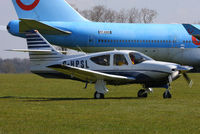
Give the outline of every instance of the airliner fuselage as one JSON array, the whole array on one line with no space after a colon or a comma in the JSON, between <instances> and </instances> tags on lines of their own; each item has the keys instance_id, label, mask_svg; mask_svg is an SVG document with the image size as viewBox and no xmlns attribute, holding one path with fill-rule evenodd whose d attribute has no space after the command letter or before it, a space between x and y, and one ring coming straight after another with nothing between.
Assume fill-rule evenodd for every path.
<instances>
[{"instance_id":1,"label":"airliner fuselage","mask_svg":"<svg viewBox=\"0 0 200 134\"><path fill-rule=\"evenodd\" d=\"M83 22L47 22L43 21L42 23L46 24L52 27L65 31L69 31L72 33L68 35L43 35L50 43L60 46L68 48L77 49L81 49L86 52L93 52L109 50L118 49L134 50L139 51L157 60L169 61L178 63L183 64L195 66L199 66L200 60L200 50L199 46L200 44L199 40L189 34L182 24L133 24L111 23L107 23L89 22L91 21ZM19 32L19 20L15 21L11 21L8 25L10 33L16 36L24 37L24 34ZM200 28L200 25L194 25L196 28Z\"/></svg>"}]
</instances>

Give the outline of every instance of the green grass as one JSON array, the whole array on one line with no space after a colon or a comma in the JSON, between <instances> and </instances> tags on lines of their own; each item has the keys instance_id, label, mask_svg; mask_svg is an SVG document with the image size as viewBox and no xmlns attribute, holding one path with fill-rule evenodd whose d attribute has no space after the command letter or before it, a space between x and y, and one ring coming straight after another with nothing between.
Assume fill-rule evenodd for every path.
<instances>
[{"instance_id":1,"label":"green grass","mask_svg":"<svg viewBox=\"0 0 200 134\"><path fill-rule=\"evenodd\" d=\"M194 82L193 88L189 89L183 77L172 83L172 99L163 100L162 95L165 89L154 89L154 93L149 95L147 99L139 99L136 97L137 91L142 87L139 85L113 86L107 86L110 91L104 100L93 100L94 89L94 85L88 85L88 89L83 89L84 83L68 80L45 79L32 74L14 75L10 74L6 75L2 74L0 77L0 134L44 134L89 133L112 133L116 134L120 133L153 134L200 134L200 74L189 74Z\"/></svg>"}]
</instances>

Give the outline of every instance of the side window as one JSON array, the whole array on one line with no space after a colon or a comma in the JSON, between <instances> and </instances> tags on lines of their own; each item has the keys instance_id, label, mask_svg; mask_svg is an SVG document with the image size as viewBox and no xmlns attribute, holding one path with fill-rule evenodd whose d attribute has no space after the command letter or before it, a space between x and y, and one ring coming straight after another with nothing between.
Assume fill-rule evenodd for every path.
<instances>
[{"instance_id":1,"label":"side window","mask_svg":"<svg viewBox=\"0 0 200 134\"><path fill-rule=\"evenodd\" d=\"M145 58L145 56L138 53L135 53L131 52L130 54L129 52L129 57L130 57L132 64L138 64L144 61L148 60L152 60L152 59L146 56Z\"/></svg>"},{"instance_id":2,"label":"side window","mask_svg":"<svg viewBox=\"0 0 200 134\"><path fill-rule=\"evenodd\" d=\"M110 55L101 55L103 56L98 56L90 58L90 60L99 65L105 66L109 66L110 64Z\"/></svg>"},{"instance_id":3,"label":"side window","mask_svg":"<svg viewBox=\"0 0 200 134\"><path fill-rule=\"evenodd\" d=\"M114 65L117 66L128 65L128 63L124 55L120 54L115 54L114 57Z\"/></svg>"}]
</instances>

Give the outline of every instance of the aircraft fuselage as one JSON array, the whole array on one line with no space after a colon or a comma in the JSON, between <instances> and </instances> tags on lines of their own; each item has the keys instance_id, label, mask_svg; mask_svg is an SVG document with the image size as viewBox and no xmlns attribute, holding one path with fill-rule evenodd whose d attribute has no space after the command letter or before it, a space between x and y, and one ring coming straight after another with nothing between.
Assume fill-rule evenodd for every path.
<instances>
[{"instance_id":1,"label":"aircraft fuselage","mask_svg":"<svg viewBox=\"0 0 200 134\"><path fill-rule=\"evenodd\" d=\"M72 33L69 35L42 35L51 43L63 47L75 49L81 49L85 52L96 52L116 49L120 50L122 49L139 51L157 60L167 61L174 62L181 64L189 65L194 66L199 66L200 60L200 47L199 49L200 42L195 38L189 34L181 24L133 24L109 23L87 22L42 22L53 27L55 27L64 31L69 31ZM8 26L9 26L9 32L16 36L24 37L24 35L19 32L19 21L11 21ZM199 24L194 27L200 28Z\"/></svg>"}]
</instances>

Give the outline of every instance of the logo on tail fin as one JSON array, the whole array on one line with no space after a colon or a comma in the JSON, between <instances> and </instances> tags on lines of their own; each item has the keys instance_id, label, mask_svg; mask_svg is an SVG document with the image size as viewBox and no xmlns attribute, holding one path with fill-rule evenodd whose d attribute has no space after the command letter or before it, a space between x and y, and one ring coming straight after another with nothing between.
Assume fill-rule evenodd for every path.
<instances>
[{"instance_id":1,"label":"logo on tail fin","mask_svg":"<svg viewBox=\"0 0 200 134\"><path fill-rule=\"evenodd\" d=\"M193 34L194 30L188 29L187 30L189 34Z\"/></svg>"},{"instance_id":2,"label":"logo on tail fin","mask_svg":"<svg viewBox=\"0 0 200 134\"><path fill-rule=\"evenodd\" d=\"M192 42L196 45L200 45L200 41L198 41L193 35L192 38Z\"/></svg>"},{"instance_id":3,"label":"logo on tail fin","mask_svg":"<svg viewBox=\"0 0 200 134\"><path fill-rule=\"evenodd\" d=\"M35 0L32 4L28 5L23 4L21 1L22 0L16 0L16 2L20 8L24 10L29 11L33 9L37 6L40 1L41 0Z\"/></svg>"}]
</instances>

